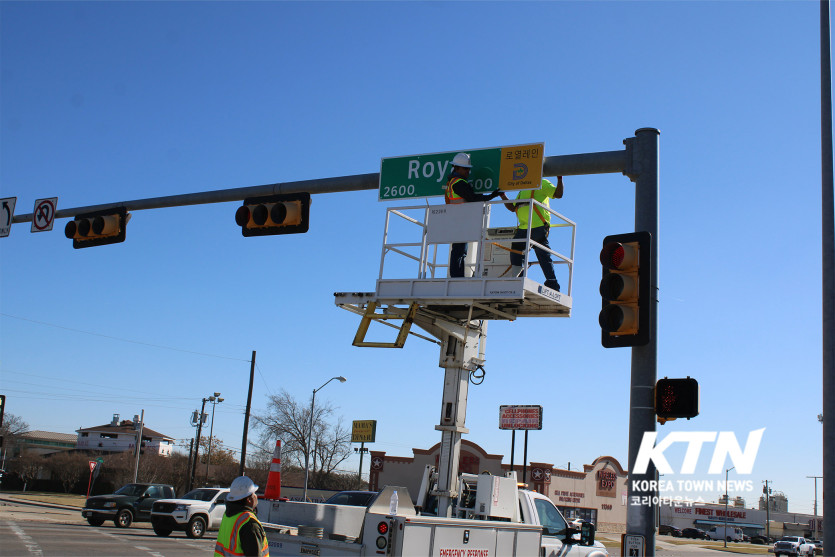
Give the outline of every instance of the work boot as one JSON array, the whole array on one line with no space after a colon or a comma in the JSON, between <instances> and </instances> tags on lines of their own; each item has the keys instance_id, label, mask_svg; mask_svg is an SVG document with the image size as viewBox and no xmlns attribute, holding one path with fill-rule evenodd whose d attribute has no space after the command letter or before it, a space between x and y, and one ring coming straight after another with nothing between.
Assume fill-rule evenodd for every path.
<instances>
[{"instance_id":1,"label":"work boot","mask_svg":"<svg viewBox=\"0 0 835 557\"><path fill-rule=\"evenodd\" d=\"M557 280L555 279L547 279L543 285L554 290L558 292L560 291L560 286Z\"/></svg>"}]
</instances>

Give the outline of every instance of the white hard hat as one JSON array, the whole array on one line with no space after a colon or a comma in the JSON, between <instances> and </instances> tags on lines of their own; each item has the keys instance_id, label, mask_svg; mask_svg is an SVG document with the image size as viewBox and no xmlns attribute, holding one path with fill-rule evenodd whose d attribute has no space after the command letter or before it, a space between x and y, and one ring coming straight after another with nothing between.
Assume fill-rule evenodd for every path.
<instances>
[{"instance_id":1,"label":"white hard hat","mask_svg":"<svg viewBox=\"0 0 835 557\"><path fill-rule=\"evenodd\" d=\"M471 160L469 154L463 153L457 153L454 158L452 162L453 166L468 168L472 168Z\"/></svg>"},{"instance_id":2,"label":"white hard hat","mask_svg":"<svg viewBox=\"0 0 835 557\"><path fill-rule=\"evenodd\" d=\"M230 491L226 499L228 501L238 501L246 498L257 491L258 487L252 480L252 479L246 476L242 476L234 479L230 486Z\"/></svg>"}]
</instances>

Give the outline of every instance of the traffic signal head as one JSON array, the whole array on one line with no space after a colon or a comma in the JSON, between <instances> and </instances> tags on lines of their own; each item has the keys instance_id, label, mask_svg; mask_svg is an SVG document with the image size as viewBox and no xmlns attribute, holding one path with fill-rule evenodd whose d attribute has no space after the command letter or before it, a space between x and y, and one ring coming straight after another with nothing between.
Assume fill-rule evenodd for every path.
<instances>
[{"instance_id":1,"label":"traffic signal head","mask_svg":"<svg viewBox=\"0 0 835 557\"><path fill-rule=\"evenodd\" d=\"M73 247L77 249L96 246L124 242L126 235L126 225L130 218L125 207L111 209L83 214L77 216L65 226L65 236L73 240Z\"/></svg>"},{"instance_id":2,"label":"traffic signal head","mask_svg":"<svg viewBox=\"0 0 835 557\"><path fill-rule=\"evenodd\" d=\"M4 415L5 407L6 395L0 395L0 427L2 427Z\"/></svg>"},{"instance_id":3,"label":"traffic signal head","mask_svg":"<svg viewBox=\"0 0 835 557\"><path fill-rule=\"evenodd\" d=\"M689 419L699 414L699 386L697 381L691 377L672 379L666 377L657 381L654 392L654 405L658 421L662 424L666 421L678 418L685 418Z\"/></svg>"},{"instance_id":4,"label":"traffic signal head","mask_svg":"<svg viewBox=\"0 0 835 557\"><path fill-rule=\"evenodd\" d=\"M647 232L637 232L626 234L607 236L604 240L599 259L603 267L603 276L599 286L602 299L602 309L599 315L599 323L602 329L601 340L604 347L640 346L648 343L650 330L651 276L651 235Z\"/></svg>"},{"instance_id":5,"label":"traffic signal head","mask_svg":"<svg viewBox=\"0 0 835 557\"><path fill-rule=\"evenodd\" d=\"M294 194L284 194L255 198L248 198L244 200L244 204L236 211L235 219L245 237L253 236L304 233L308 231L309 219L310 194L305 192Z\"/></svg>"}]
</instances>

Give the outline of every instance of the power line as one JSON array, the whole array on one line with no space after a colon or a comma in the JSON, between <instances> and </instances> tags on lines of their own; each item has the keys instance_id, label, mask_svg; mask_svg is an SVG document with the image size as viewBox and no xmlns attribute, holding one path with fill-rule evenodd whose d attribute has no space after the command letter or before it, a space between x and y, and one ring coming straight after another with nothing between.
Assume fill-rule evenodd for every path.
<instances>
[{"instance_id":1,"label":"power line","mask_svg":"<svg viewBox=\"0 0 835 557\"><path fill-rule=\"evenodd\" d=\"M95 332L82 330L55 324L44 322L22 317L0 312L1 316L37 324L89 335L150 347L209 357L239 361L250 361L250 360L200 352L145 342L122 338Z\"/></svg>"}]
</instances>

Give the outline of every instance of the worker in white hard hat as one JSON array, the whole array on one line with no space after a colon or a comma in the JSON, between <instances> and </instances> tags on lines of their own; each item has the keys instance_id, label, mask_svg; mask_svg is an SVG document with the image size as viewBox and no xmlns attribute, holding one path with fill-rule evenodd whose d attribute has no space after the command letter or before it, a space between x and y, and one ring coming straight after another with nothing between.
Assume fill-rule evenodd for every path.
<instances>
[{"instance_id":1,"label":"worker in white hard hat","mask_svg":"<svg viewBox=\"0 0 835 557\"><path fill-rule=\"evenodd\" d=\"M466 202L483 201L491 200L498 196L507 201L508 199L500 189L488 194L476 194L467 180L472 167L470 154L465 153L457 153L452 160L452 170L448 178L445 189L445 204L457 204ZM467 252L467 243L453 243L450 248L449 277L464 277L464 265Z\"/></svg>"},{"instance_id":2,"label":"worker in white hard hat","mask_svg":"<svg viewBox=\"0 0 835 557\"><path fill-rule=\"evenodd\" d=\"M226 510L221 521L214 553L215 557L269 557L268 544L263 526L258 519L255 512L258 502L256 493L258 486L247 476L236 477L231 484L226 500Z\"/></svg>"},{"instance_id":3,"label":"worker in white hard hat","mask_svg":"<svg viewBox=\"0 0 835 557\"><path fill-rule=\"evenodd\" d=\"M506 208L517 214L518 226L513 238L518 240L527 238L529 226L531 240L550 250L548 238L550 228L551 212L535 204L521 203L506 203ZM562 199L564 188L562 176L558 176L556 186L546 179L542 180L540 190L523 190L517 196L517 201L532 198L549 208L549 199ZM550 252L536 246L532 246L536 255L545 278L544 286L560 292L560 286L556 278ZM514 242L511 246L510 260L511 264L510 276L517 277L523 273L525 242Z\"/></svg>"}]
</instances>

